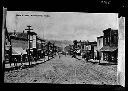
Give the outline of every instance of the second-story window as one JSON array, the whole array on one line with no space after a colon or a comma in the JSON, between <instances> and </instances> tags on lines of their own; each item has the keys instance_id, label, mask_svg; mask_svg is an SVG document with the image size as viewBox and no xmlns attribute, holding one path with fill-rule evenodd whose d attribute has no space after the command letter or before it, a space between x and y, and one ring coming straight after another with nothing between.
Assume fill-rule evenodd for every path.
<instances>
[{"instance_id":1,"label":"second-story window","mask_svg":"<svg viewBox=\"0 0 128 91\"><path fill-rule=\"evenodd\" d=\"M106 45L106 38L104 38L104 45Z\"/></svg>"},{"instance_id":2,"label":"second-story window","mask_svg":"<svg viewBox=\"0 0 128 91\"><path fill-rule=\"evenodd\" d=\"M116 36L114 36L114 42L116 46L118 43L118 37Z\"/></svg>"},{"instance_id":3,"label":"second-story window","mask_svg":"<svg viewBox=\"0 0 128 91\"><path fill-rule=\"evenodd\" d=\"M111 42L113 45L114 41L114 36L111 36Z\"/></svg>"},{"instance_id":4,"label":"second-story window","mask_svg":"<svg viewBox=\"0 0 128 91\"><path fill-rule=\"evenodd\" d=\"M99 47L100 45L100 39L99 41Z\"/></svg>"}]
</instances>

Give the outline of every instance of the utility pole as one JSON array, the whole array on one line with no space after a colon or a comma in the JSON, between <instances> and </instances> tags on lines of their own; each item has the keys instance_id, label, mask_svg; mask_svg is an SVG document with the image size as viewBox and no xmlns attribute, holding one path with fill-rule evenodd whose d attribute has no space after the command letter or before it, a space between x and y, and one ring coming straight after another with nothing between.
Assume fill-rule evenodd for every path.
<instances>
[{"instance_id":1,"label":"utility pole","mask_svg":"<svg viewBox=\"0 0 128 91\"><path fill-rule=\"evenodd\" d=\"M28 40L29 38L28 45L28 54L29 66L30 64L30 30L34 30L30 28L32 27L30 25L27 26L28 28L24 30L27 30Z\"/></svg>"}]
</instances>

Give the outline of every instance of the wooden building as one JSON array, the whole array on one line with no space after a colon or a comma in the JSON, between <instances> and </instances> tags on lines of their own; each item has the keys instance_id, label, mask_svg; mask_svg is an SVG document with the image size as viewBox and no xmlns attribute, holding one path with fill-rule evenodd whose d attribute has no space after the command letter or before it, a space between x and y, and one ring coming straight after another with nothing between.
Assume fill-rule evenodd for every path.
<instances>
[{"instance_id":1,"label":"wooden building","mask_svg":"<svg viewBox=\"0 0 128 91\"><path fill-rule=\"evenodd\" d=\"M103 40L103 47L99 50L103 52L103 60L106 61L113 62L117 62L118 47L118 30L113 30L110 28L107 29L103 31L104 35Z\"/></svg>"},{"instance_id":2,"label":"wooden building","mask_svg":"<svg viewBox=\"0 0 128 91\"><path fill-rule=\"evenodd\" d=\"M87 48L89 59L94 59L94 48L97 44L97 42L88 42Z\"/></svg>"},{"instance_id":3,"label":"wooden building","mask_svg":"<svg viewBox=\"0 0 128 91\"><path fill-rule=\"evenodd\" d=\"M99 36L98 38L97 36L97 60L103 60L103 54L100 50L103 46L103 36Z\"/></svg>"},{"instance_id":4,"label":"wooden building","mask_svg":"<svg viewBox=\"0 0 128 91\"><path fill-rule=\"evenodd\" d=\"M28 48L28 44L27 33L23 33L25 32L21 33L17 32L18 33L14 32L15 33L10 32L9 34L11 43L12 48L11 46L11 58L12 62L16 57L16 59L19 63L21 60L21 53L23 55L22 58L23 56L23 60L24 62L27 55L27 51L26 51Z\"/></svg>"},{"instance_id":5,"label":"wooden building","mask_svg":"<svg viewBox=\"0 0 128 91\"><path fill-rule=\"evenodd\" d=\"M41 58L43 58L45 56L44 51L45 47L44 49L45 44L45 40L41 39L42 38L37 37L37 43L36 41L37 51L38 56L37 54L39 60L40 57Z\"/></svg>"},{"instance_id":6,"label":"wooden building","mask_svg":"<svg viewBox=\"0 0 128 91\"><path fill-rule=\"evenodd\" d=\"M94 59L95 55L97 55L96 51L97 47L97 42L89 42L88 40L86 41L78 41L77 46L77 48L75 49L80 50L82 56L83 55L84 55L90 59Z\"/></svg>"}]
</instances>

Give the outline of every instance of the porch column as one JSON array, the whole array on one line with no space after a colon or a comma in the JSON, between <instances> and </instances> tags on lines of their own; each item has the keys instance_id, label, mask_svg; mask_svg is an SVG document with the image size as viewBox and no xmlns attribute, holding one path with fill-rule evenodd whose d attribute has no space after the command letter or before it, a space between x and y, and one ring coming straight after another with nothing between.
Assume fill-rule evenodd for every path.
<instances>
[{"instance_id":1,"label":"porch column","mask_svg":"<svg viewBox=\"0 0 128 91\"><path fill-rule=\"evenodd\" d=\"M101 56L100 60L103 60L103 52L101 52Z\"/></svg>"}]
</instances>

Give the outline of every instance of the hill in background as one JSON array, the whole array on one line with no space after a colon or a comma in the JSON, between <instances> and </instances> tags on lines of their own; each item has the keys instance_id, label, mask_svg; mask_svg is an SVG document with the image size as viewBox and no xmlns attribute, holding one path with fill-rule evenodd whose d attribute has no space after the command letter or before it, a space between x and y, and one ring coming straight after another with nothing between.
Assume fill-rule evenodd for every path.
<instances>
[{"instance_id":1,"label":"hill in background","mask_svg":"<svg viewBox=\"0 0 128 91\"><path fill-rule=\"evenodd\" d=\"M47 40L51 42L51 43L55 43L56 46L61 47L64 49L66 46L71 45L74 43L70 40Z\"/></svg>"}]
</instances>

